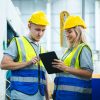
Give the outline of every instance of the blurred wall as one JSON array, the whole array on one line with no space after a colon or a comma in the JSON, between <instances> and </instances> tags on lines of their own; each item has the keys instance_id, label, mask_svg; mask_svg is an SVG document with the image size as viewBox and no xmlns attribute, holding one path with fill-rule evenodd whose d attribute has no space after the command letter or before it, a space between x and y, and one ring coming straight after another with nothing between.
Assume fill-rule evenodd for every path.
<instances>
[{"instance_id":1,"label":"blurred wall","mask_svg":"<svg viewBox=\"0 0 100 100\"><path fill-rule=\"evenodd\" d=\"M11 33L7 32L7 21L12 28L13 30L14 31L16 32L16 34L21 35L25 32L27 31L25 30L23 22L22 22L20 17L16 9L11 1L12 0L0 0L0 62L3 56L3 52L5 48L6 50L7 46L7 33L8 35ZM5 84L6 76L6 72L5 70L1 70L0 68L0 100L5 100L5 89L6 91Z\"/></svg>"},{"instance_id":2,"label":"blurred wall","mask_svg":"<svg viewBox=\"0 0 100 100\"><path fill-rule=\"evenodd\" d=\"M3 45L4 37L4 33L5 35L7 31L6 30L6 26L7 28L6 23L6 0L2 0L4 1L0 1L0 61L1 61L3 53ZM5 71L2 71L0 68L0 100L5 100L5 95L4 97L5 91L4 92L5 89Z\"/></svg>"}]
</instances>

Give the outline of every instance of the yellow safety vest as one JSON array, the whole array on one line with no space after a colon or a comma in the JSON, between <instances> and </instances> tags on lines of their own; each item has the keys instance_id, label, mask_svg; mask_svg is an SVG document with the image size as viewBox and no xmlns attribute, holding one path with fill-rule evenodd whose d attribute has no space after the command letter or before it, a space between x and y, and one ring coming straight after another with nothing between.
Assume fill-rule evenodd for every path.
<instances>
[{"instance_id":1,"label":"yellow safety vest","mask_svg":"<svg viewBox=\"0 0 100 100\"><path fill-rule=\"evenodd\" d=\"M24 68L12 71L11 84L11 90L14 90L12 89L19 91L28 95L33 95L37 93L38 92L38 88L39 90L42 96L43 95L44 95L45 88L46 82L45 77L46 79L45 74L45 67L44 69L43 65L41 61L38 63L29 65ZM36 52L35 50L29 42L25 37L18 37L20 38L15 38L17 47L18 49L18 61L21 62L26 61L24 62L30 61L33 57L37 56ZM45 51L41 46L40 49L40 53L44 53Z\"/></svg>"}]
</instances>

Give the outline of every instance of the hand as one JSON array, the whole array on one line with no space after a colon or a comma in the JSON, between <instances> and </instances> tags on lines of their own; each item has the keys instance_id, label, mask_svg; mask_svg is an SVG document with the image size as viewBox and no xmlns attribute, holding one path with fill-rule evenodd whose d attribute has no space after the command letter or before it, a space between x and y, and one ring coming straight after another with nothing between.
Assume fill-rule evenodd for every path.
<instances>
[{"instance_id":1,"label":"hand","mask_svg":"<svg viewBox=\"0 0 100 100\"><path fill-rule=\"evenodd\" d=\"M52 62L53 66L54 67L59 69L63 71L66 71L64 70L68 67L64 64L64 62L60 60L54 59L54 62Z\"/></svg>"},{"instance_id":2,"label":"hand","mask_svg":"<svg viewBox=\"0 0 100 100\"><path fill-rule=\"evenodd\" d=\"M35 63L39 62L39 60L40 60L38 56L37 56L33 58L32 58L31 62L34 64L37 64Z\"/></svg>"}]
</instances>

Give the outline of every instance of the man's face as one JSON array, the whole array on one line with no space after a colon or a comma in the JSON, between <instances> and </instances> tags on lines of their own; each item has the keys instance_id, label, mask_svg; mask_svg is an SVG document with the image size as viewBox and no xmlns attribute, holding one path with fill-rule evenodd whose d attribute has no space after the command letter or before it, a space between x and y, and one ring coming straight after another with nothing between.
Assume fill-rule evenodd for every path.
<instances>
[{"instance_id":1,"label":"man's face","mask_svg":"<svg viewBox=\"0 0 100 100\"><path fill-rule=\"evenodd\" d=\"M39 42L41 38L44 34L44 32L46 28L46 26L42 25L38 25L31 23L28 24L28 25L30 32L30 34L31 38L37 42Z\"/></svg>"}]
</instances>

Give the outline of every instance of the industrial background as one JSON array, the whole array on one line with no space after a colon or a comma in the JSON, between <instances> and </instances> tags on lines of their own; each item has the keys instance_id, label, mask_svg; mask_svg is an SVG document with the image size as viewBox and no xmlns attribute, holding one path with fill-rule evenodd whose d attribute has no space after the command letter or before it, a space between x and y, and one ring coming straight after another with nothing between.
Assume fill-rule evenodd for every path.
<instances>
[{"instance_id":1,"label":"industrial background","mask_svg":"<svg viewBox=\"0 0 100 100\"><path fill-rule=\"evenodd\" d=\"M1 60L3 55L3 51L6 49L9 44L9 41L15 36L19 36L28 34L27 21L30 15L35 11L39 10L43 10L47 15L49 19L50 24L47 29L43 38L42 39L41 44L49 51L56 51L57 55L60 57L59 55L61 55L61 51L63 51L66 46L62 43L62 47L61 48L61 43L60 36L61 38L60 29L60 14L62 11L66 11L72 15L78 15L82 17L85 21L87 25L86 36L89 44L92 49L93 53L94 66L94 70L93 74L94 74L93 78L97 78L99 81L100 67L100 0L0 0L0 62ZM0 100L5 100L6 84L5 86L6 80L6 71L0 69ZM50 84L52 84L53 80L53 79L55 75L49 75L50 81L49 85ZM64 38L62 41L66 41ZM94 91L92 92L96 92L95 88ZM99 92L100 94L100 90L99 88Z\"/></svg>"}]
</instances>

